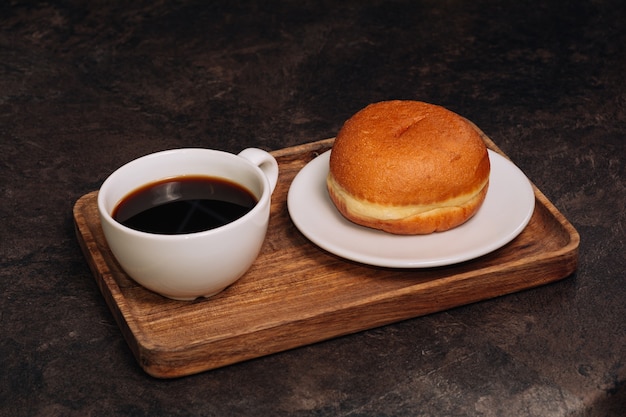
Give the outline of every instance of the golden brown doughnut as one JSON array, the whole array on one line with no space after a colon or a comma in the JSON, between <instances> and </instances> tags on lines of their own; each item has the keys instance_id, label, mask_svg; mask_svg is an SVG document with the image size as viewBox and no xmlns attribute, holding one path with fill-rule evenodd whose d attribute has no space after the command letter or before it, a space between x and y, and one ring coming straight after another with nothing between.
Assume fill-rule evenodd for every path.
<instances>
[{"instance_id":1,"label":"golden brown doughnut","mask_svg":"<svg viewBox=\"0 0 626 417\"><path fill-rule=\"evenodd\" d=\"M422 102L397 100L371 104L348 119L338 133L332 148L327 186L331 199L343 216L355 223L397 234L424 234L448 230L465 222L475 214L484 201L489 184L490 164L487 149L478 131L462 117L442 107Z\"/></svg>"}]
</instances>

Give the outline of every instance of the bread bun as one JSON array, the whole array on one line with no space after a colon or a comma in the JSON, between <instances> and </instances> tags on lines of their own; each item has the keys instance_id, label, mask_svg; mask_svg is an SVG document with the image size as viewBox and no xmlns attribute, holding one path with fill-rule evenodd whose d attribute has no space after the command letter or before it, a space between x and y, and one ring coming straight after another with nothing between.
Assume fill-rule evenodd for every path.
<instances>
[{"instance_id":1,"label":"bread bun","mask_svg":"<svg viewBox=\"0 0 626 417\"><path fill-rule=\"evenodd\" d=\"M477 129L462 117L440 106L414 101L386 101L369 105L347 120L337 135L331 153L327 187L332 201L344 217L358 224L396 234L426 234L448 230L462 224L474 215L483 203L488 189L490 165L487 149Z\"/></svg>"}]
</instances>

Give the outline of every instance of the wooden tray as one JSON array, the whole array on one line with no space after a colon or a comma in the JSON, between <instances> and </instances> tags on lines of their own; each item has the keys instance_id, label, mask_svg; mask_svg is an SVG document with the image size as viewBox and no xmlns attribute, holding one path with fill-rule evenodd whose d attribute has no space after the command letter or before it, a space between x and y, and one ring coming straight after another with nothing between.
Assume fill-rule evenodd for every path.
<instances>
[{"instance_id":1,"label":"wooden tray","mask_svg":"<svg viewBox=\"0 0 626 417\"><path fill-rule=\"evenodd\" d=\"M291 222L287 209L286 198L292 180L299 170L315 157L332 147L333 138L273 152L280 165L279 182L274 193L268 234L259 258L245 276L217 296L190 302L169 300L139 286L124 273L108 249L99 221L96 204L97 190L85 195L76 202L74 212L77 237L98 285L140 366L150 375L161 378L180 377L340 336L534 287L564 278L573 273L577 267L579 236L573 227L536 187L535 211L529 224L519 236L503 248L477 259L452 266L427 269L392 269L368 266L344 260L319 248L306 239ZM485 137L488 147L501 153L489 138Z\"/></svg>"}]
</instances>

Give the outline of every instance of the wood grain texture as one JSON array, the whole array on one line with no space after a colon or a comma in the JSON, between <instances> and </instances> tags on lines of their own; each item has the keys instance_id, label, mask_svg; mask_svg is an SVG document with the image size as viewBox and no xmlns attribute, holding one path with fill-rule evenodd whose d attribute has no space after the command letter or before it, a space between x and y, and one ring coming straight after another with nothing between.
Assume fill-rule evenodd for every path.
<instances>
[{"instance_id":1,"label":"wood grain texture","mask_svg":"<svg viewBox=\"0 0 626 417\"><path fill-rule=\"evenodd\" d=\"M577 268L579 236L573 227L536 187L535 211L527 227L517 238L499 250L474 260L451 266L426 269L392 269L364 265L342 259L319 248L306 239L291 222L286 202L289 185L300 169L317 156L332 147L333 138L273 152L280 165L279 182L273 196L269 230L261 253L252 267L241 279L221 293L211 298L185 302L166 299L139 286L123 272L108 248L100 226L96 204L97 190L85 195L76 202L74 212L77 237L98 285L140 366L150 375L161 378L173 378L200 372L328 339L546 284L569 276ZM488 147L502 154L489 138L483 135Z\"/></svg>"}]
</instances>

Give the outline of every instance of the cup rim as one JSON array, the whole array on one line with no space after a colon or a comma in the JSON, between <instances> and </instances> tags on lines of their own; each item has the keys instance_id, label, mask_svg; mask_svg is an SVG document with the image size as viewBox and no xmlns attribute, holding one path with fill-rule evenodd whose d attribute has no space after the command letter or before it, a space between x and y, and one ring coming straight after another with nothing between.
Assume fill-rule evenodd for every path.
<instances>
[{"instance_id":1,"label":"cup rim","mask_svg":"<svg viewBox=\"0 0 626 417\"><path fill-rule=\"evenodd\" d=\"M132 160L122 165L109 174L98 190L97 207L101 218L114 228L138 237L147 237L160 240L187 240L224 232L237 226L253 216L269 203L271 186L268 178L260 168L244 158L229 152L206 148L175 148L147 154ZM105 193L117 176L122 176L122 172L130 166L138 164L149 159L154 159L181 152L199 152L207 154L216 154L245 165L252 169L262 181L263 187L261 194L253 208L241 217L224 225L215 228L197 232L168 235L141 231L126 226L114 219L105 206ZM128 195L141 186L140 185L125 192L120 200L115 203L114 207ZM238 184L248 189L244 184ZM159 181L158 177L152 181ZM230 179L225 178L230 181L237 182ZM169 176L165 178L176 176Z\"/></svg>"}]
</instances>

